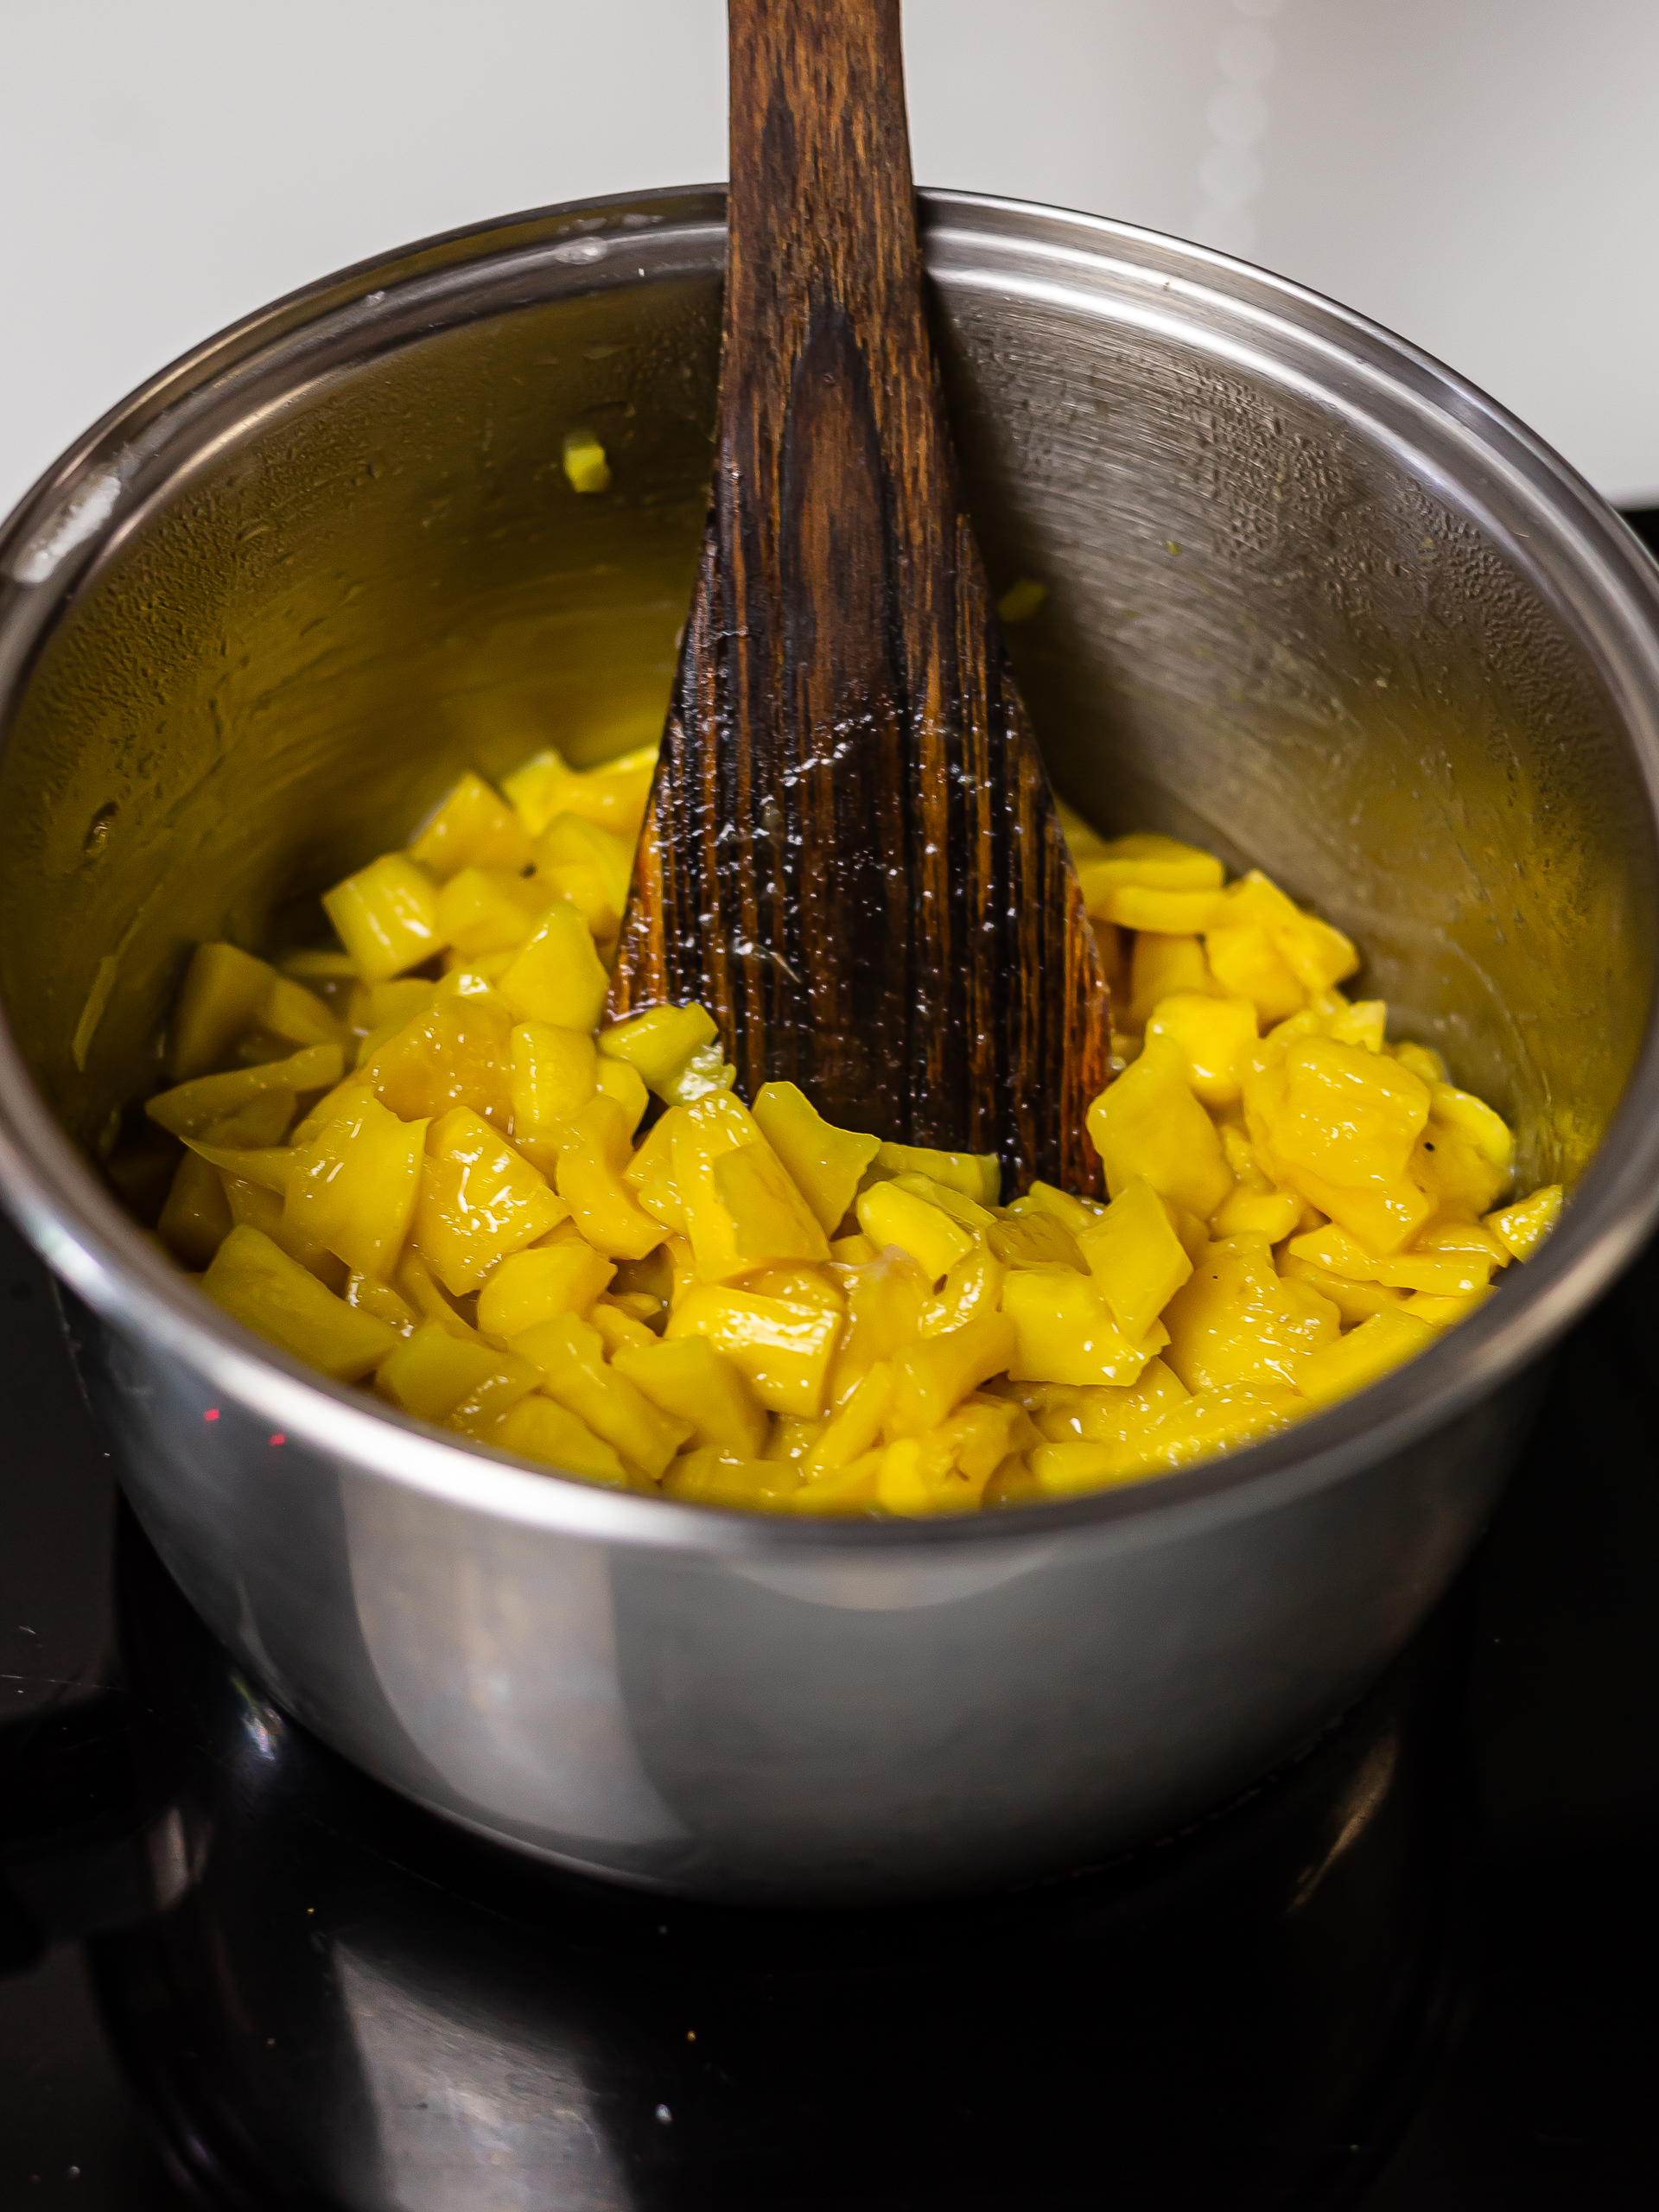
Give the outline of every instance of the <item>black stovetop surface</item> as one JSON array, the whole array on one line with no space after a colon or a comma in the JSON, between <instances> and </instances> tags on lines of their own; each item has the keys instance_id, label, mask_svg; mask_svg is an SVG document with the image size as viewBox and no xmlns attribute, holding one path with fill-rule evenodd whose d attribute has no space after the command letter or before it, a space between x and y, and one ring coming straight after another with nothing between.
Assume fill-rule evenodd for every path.
<instances>
[{"instance_id":1,"label":"black stovetop surface","mask_svg":"<svg viewBox=\"0 0 1659 2212\"><path fill-rule=\"evenodd\" d=\"M1653 1248L1566 1344L1525 1459L1475 1559L1377 1690L1300 1760L1197 1829L1109 1867L1008 1896L906 1912L773 1916L666 1904L536 1869L454 1832L357 1775L276 1712L200 1628L123 1508L67 1364L48 1276L0 1223L0 1393L10 1429L0 1471L0 2205L141 2212L188 2206L381 2212L1620 2212L1659 2198L1659 1247Z\"/></svg>"}]
</instances>

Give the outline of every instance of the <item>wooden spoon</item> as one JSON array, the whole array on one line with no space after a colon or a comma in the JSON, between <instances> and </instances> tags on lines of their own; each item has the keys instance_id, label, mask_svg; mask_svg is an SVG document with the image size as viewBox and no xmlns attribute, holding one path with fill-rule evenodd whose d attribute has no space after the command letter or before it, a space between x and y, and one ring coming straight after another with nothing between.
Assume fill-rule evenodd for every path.
<instances>
[{"instance_id":1,"label":"wooden spoon","mask_svg":"<svg viewBox=\"0 0 1659 2212\"><path fill-rule=\"evenodd\" d=\"M797 1081L828 1119L900 1141L1000 1154L1011 1194L1034 1176L1095 1192L1101 1178L1084 1113L1108 1078L1109 1007L1101 964L962 499L927 323L903 90L899 0L729 0L731 190L717 445L709 517L611 988L611 1019L655 1004L701 1001L715 1014L746 1093L770 1077Z\"/></svg>"}]
</instances>

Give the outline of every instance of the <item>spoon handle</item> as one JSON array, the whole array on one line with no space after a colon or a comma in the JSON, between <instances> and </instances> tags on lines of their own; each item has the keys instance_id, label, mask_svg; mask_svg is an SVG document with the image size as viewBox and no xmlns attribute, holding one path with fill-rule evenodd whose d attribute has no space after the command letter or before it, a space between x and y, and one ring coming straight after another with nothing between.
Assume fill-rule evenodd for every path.
<instances>
[{"instance_id":1,"label":"spoon handle","mask_svg":"<svg viewBox=\"0 0 1659 2212\"><path fill-rule=\"evenodd\" d=\"M1084 1113L1106 1079L1107 1002L1097 957L961 500L929 334L905 111L898 0L729 0L732 173L722 364L711 508L659 767L616 964L611 1011L700 997L715 1013L746 1091L771 1077L798 1080L828 1116L900 1141L998 1152L1019 1184L1039 1173L1087 1192L1099 1182Z\"/></svg>"}]
</instances>

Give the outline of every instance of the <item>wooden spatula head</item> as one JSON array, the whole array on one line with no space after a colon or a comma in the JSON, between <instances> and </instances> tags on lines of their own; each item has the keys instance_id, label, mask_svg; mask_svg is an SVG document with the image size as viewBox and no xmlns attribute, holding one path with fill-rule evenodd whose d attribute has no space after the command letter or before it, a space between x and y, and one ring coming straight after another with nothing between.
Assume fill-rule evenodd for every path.
<instances>
[{"instance_id":1,"label":"wooden spatula head","mask_svg":"<svg viewBox=\"0 0 1659 2212\"><path fill-rule=\"evenodd\" d=\"M1037 1175L1087 1192L1100 1180L1084 1116L1108 1076L1109 1012L1102 968L962 501L928 330L904 107L898 0L730 0L732 183L717 450L710 510L611 994L610 1014L700 999L714 1014L747 1093L771 1077L797 1081L829 1119L901 1141L1001 1154L1011 1189Z\"/></svg>"}]
</instances>

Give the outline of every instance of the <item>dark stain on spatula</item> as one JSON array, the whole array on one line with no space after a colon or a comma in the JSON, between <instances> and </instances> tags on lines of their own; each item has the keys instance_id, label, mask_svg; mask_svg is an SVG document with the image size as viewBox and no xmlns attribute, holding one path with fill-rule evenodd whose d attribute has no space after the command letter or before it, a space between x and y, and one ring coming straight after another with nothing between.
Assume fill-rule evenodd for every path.
<instances>
[{"instance_id":1,"label":"dark stain on spatula","mask_svg":"<svg viewBox=\"0 0 1659 2212\"><path fill-rule=\"evenodd\" d=\"M962 499L927 325L904 104L898 0L730 0L732 185L717 448L709 516L613 982L609 1014L700 999L715 1014L747 1094L770 1077L796 1080L830 1120L901 1141L999 1153L1011 1192L1037 1175L1085 1193L1100 1188L1084 1112L1108 1078L1109 1013L1102 969Z\"/></svg>"}]
</instances>

